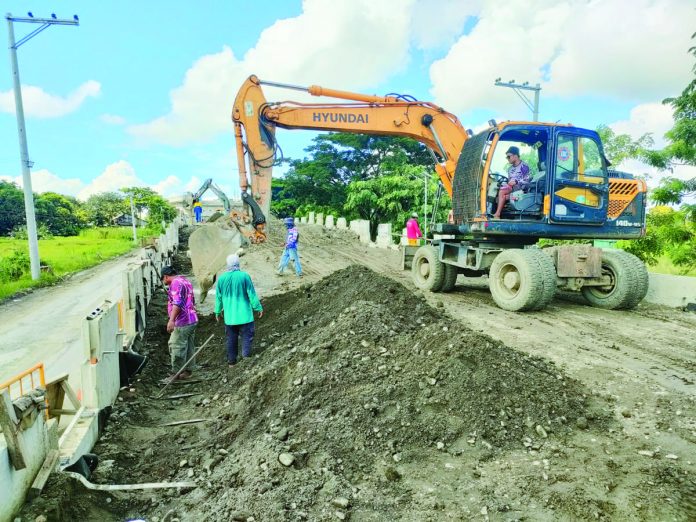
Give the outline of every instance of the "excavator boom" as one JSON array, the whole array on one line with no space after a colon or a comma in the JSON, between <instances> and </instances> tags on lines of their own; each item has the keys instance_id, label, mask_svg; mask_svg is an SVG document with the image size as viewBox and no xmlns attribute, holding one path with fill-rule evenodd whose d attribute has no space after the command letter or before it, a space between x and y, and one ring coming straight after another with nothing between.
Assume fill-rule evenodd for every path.
<instances>
[{"instance_id":1,"label":"excavator boom","mask_svg":"<svg viewBox=\"0 0 696 522\"><path fill-rule=\"evenodd\" d=\"M256 76L250 76L240 88L235 101L232 116L234 123L241 192L243 200L251 207L253 224L257 234L251 240L262 241L264 237L265 216L270 212L272 170L278 149L275 139L275 128L300 129L409 137L426 145L436 157L436 170L446 190L451 196L454 173L458 158L468 135L457 117L434 104L400 96L375 96L330 89L318 86L303 87L259 80ZM289 101L268 103L262 89L263 85L301 91L316 96L346 101L315 103L304 103Z\"/></svg>"}]
</instances>

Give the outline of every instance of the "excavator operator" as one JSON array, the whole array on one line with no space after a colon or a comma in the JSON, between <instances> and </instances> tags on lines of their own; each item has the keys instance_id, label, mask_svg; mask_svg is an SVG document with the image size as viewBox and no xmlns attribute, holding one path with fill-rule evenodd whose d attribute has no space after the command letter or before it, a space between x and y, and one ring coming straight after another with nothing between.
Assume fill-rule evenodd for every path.
<instances>
[{"instance_id":1,"label":"excavator operator","mask_svg":"<svg viewBox=\"0 0 696 522\"><path fill-rule=\"evenodd\" d=\"M508 181L500 187L498 198L498 204L497 209L493 216L496 219L500 219L502 211L506 202L509 198L510 194L513 190L525 190L529 185L531 179L529 166L520 158L520 149L516 146L510 146L506 152L506 157L510 166L508 170Z\"/></svg>"}]
</instances>

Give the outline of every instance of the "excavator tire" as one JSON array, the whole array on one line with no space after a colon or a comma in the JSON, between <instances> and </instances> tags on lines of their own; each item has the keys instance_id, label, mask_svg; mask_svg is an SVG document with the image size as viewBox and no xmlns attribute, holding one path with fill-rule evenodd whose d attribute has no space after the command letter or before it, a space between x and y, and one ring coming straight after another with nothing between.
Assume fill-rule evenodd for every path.
<instances>
[{"instance_id":1,"label":"excavator tire","mask_svg":"<svg viewBox=\"0 0 696 522\"><path fill-rule=\"evenodd\" d=\"M542 277L543 289L537 303L531 310L541 310L547 307L553 299L556 293L557 273L555 265L552 258L540 249L529 249L528 251L534 254L542 272Z\"/></svg>"},{"instance_id":2,"label":"excavator tire","mask_svg":"<svg viewBox=\"0 0 696 522\"><path fill-rule=\"evenodd\" d=\"M420 289L434 292L438 292L442 290L445 277L445 266L438 258L438 254L437 249L428 245L421 247L415 252L412 263L412 276L415 286Z\"/></svg>"},{"instance_id":3,"label":"excavator tire","mask_svg":"<svg viewBox=\"0 0 696 522\"><path fill-rule=\"evenodd\" d=\"M509 249L501 252L492 263L489 274L489 287L494 300L501 309L512 311L523 311L534 310L547 305L553 297L551 291L551 283L546 280L551 276L547 263L539 255L547 255L535 249ZM555 293L555 267L553 273L553 290Z\"/></svg>"},{"instance_id":4,"label":"excavator tire","mask_svg":"<svg viewBox=\"0 0 696 522\"><path fill-rule=\"evenodd\" d=\"M643 261L642 261L636 256L628 252L622 250L618 250L615 252L622 257L633 267L636 284L633 288L633 293L632 298L625 303L624 309L633 309L644 299L647 293L649 284L649 277L647 269Z\"/></svg>"},{"instance_id":5,"label":"excavator tire","mask_svg":"<svg viewBox=\"0 0 696 522\"><path fill-rule=\"evenodd\" d=\"M455 287L458 275L458 269L455 265L444 264L444 275L443 284L441 290L443 292L451 292Z\"/></svg>"},{"instance_id":6,"label":"excavator tire","mask_svg":"<svg viewBox=\"0 0 696 522\"><path fill-rule=\"evenodd\" d=\"M620 251L603 250L602 255L602 273L609 276L612 281L610 285L602 287L596 286L588 286L581 289L582 295L592 306L605 309L623 309L635 307L639 301L639 297L643 291L643 286L647 290L643 274L636 264L625 252Z\"/></svg>"}]
</instances>

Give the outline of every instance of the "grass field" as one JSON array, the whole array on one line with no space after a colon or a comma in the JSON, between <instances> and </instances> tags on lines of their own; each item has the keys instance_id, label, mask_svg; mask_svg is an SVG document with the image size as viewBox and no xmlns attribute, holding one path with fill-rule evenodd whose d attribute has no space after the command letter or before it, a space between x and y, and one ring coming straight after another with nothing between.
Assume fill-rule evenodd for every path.
<instances>
[{"instance_id":1,"label":"grass field","mask_svg":"<svg viewBox=\"0 0 696 522\"><path fill-rule=\"evenodd\" d=\"M67 237L59 237L39 240L39 253L42 265L47 265L51 267L53 273L42 273L41 280L33 281L28 273L16 281L0 282L0 300L10 296L22 290L34 287L51 285L67 274L79 271L96 265L106 260L123 254L135 248L132 239L132 229L128 227L100 228L82 230L79 236ZM10 256L16 251L27 251L28 247L26 240L7 238L0 238L0 262L5 258ZM138 237L146 237L154 235L150 229L138 229Z\"/></svg>"},{"instance_id":2,"label":"grass field","mask_svg":"<svg viewBox=\"0 0 696 522\"><path fill-rule=\"evenodd\" d=\"M648 270L651 272L663 274L674 275L684 275L689 276L696 277L696 269L685 272L682 268L678 267L672 263L670 259L664 256L659 259L657 264L648 266Z\"/></svg>"}]
</instances>

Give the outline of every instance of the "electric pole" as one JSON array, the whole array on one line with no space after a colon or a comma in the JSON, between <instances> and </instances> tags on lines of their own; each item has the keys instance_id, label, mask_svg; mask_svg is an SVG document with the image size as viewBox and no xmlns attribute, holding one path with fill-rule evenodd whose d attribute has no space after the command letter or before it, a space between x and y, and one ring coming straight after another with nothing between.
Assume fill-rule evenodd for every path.
<instances>
[{"instance_id":1,"label":"electric pole","mask_svg":"<svg viewBox=\"0 0 696 522\"><path fill-rule=\"evenodd\" d=\"M541 87L539 83L534 86L530 86L528 81L518 85L513 79L508 82L502 82L500 77L495 80L494 85L502 87L512 88L515 92L525 104L533 113L533 121L539 121L539 99ZM532 102L522 90L533 91L534 93L534 101Z\"/></svg>"},{"instance_id":2,"label":"electric pole","mask_svg":"<svg viewBox=\"0 0 696 522\"><path fill-rule=\"evenodd\" d=\"M9 47L13 78L17 122L21 161L26 219L28 236L31 271L32 280L40 279L40 262L38 248L38 240L30 169L34 164L29 158L20 81L17 57L17 49L33 37L52 25L79 25L78 15L74 15L73 20L59 19L53 13L50 18L35 18L30 11L26 17L14 17L9 13L5 14L8 25ZM23 37L19 41L15 41L13 22L40 24L37 28Z\"/></svg>"}]
</instances>

